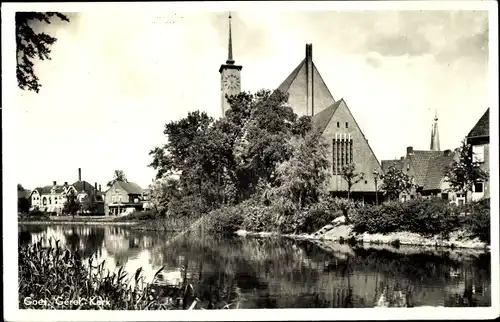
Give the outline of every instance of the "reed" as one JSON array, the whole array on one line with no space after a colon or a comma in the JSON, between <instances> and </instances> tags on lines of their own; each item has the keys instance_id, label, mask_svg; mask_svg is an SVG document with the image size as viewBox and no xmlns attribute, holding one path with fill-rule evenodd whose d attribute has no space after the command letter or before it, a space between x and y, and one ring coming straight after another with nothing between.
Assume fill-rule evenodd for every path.
<instances>
[{"instance_id":1,"label":"reed","mask_svg":"<svg viewBox=\"0 0 500 322\"><path fill-rule=\"evenodd\" d=\"M80 253L61 248L56 240L54 247L51 240L48 248L43 249L41 240L30 245L19 247L19 309L69 309L74 310L83 309L128 310L193 309L196 305L191 284L172 287L159 287L156 281L163 268L157 271L151 283L145 282L141 267L136 271L134 275L129 277L122 266L117 272L111 273L104 269L104 261L96 265L92 255L86 262L82 257ZM187 305L189 298L191 303Z\"/></svg>"}]
</instances>

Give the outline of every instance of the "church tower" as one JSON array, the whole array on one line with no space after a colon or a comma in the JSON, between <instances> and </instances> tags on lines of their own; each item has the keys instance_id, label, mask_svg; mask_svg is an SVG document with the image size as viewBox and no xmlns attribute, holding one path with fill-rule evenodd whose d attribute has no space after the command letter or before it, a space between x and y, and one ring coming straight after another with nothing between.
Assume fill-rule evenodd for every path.
<instances>
[{"instance_id":1,"label":"church tower","mask_svg":"<svg viewBox=\"0 0 500 322\"><path fill-rule=\"evenodd\" d=\"M221 106L222 118L225 114L225 113L230 107L225 97L227 95L235 95L241 93L241 72L242 66L236 65L233 59L232 46L231 21L231 16L229 13L229 30L228 53L228 58L225 63L220 66L219 72L221 76Z\"/></svg>"},{"instance_id":2,"label":"church tower","mask_svg":"<svg viewBox=\"0 0 500 322\"><path fill-rule=\"evenodd\" d=\"M435 116L433 122L431 133L431 137L430 150L433 151L440 151L440 146L438 128L438 122L437 124L438 119L437 115L437 111L436 109Z\"/></svg>"}]
</instances>

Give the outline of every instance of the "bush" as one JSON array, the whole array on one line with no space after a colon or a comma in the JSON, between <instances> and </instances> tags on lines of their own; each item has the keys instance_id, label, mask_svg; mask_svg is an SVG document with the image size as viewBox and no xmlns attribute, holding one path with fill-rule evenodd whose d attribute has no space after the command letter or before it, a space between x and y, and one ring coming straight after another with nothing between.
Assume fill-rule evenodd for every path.
<instances>
[{"instance_id":1,"label":"bush","mask_svg":"<svg viewBox=\"0 0 500 322\"><path fill-rule=\"evenodd\" d=\"M242 225L242 229L255 232L270 231L276 230L276 218L271 207L267 206L260 206L253 204L249 202L244 202L241 208L243 212L244 218Z\"/></svg>"},{"instance_id":2,"label":"bush","mask_svg":"<svg viewBox=\"0 0 500 322\"><path fill-rule=\"evenodd\" d=\"M482 241L490 244L491 240L490 231L491 223L490 214L491 210L490 205L490 198L484 199L477 202L473 202L467 205L466 204L468 214L465 219L466 228L469 232L473 238L478 237Z\"/></svg>"},{"instance_id":3,"label":"bush","mask_svg":"<svg viewBox=\"0 0 500 322\"><path fill-rule=\"evenodd\" d=\"M241 228L242 224L244 220L244 216L242 212L241 206L225 206L209 213L206 217L204 221L204 228L207 233L212 234L232 234Z\"/></svg>"},{"instance_id":4,"label":"bush","mask_svg":"<svg viewBox=\"0 0 500 322\"><path fill-rule=\"evenodd\" d=\"M203 199L201 197L192 195L188 195L183 197L179 199L175 198L169 202L166 217L177 217L182 218L186 217L195 219L206 213L210 210Z\"/></svg>"},{"instance_id":5,"label":"bush","mask_svg":"<svg viewBox=\"0 0 500 322\"><path fill-rule=\"evenodd\" d=\"M380 233L384 234L399 231L408 231L425 235L441 235L446 238L453 231L460 228L462 224L458 209L452 205L446 203L441 200L429 199L417 199L404 202L393 201L375 206L365 206L358 209L358 214L353 218L354 230L359 233L365 232L372 233Z\"/></svg>"},{"instance_id":6,"label":"bush","mask_svg":"<svg viewBox=\"0 0 500 322\"><path fill-rule=\"evenodd\" d=\"M113 220L116 221L137 221L152 220L156 218L158 214L156 212L152 211L136 211L127 215L118 217Z\"/></svg>"}]
</instances>

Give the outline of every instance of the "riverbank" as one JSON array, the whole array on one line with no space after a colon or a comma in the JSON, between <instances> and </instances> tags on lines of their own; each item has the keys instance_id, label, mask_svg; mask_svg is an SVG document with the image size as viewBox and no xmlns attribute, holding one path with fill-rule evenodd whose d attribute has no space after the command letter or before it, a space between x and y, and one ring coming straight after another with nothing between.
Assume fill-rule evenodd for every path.
<instances>
[{"instance_id":1,"label":"riverbank","mask_svg":"<svg viewBox=\"0 0 500 322\"><path fill-rule=\"evenodd\" d=\"M464 231L457 231L450 233L448 240L437 235L429 236L424 236L420 234L409 232L394 232L386 234L374 234L366 233L358 234L353 231L354 226L341 223L336 225L328 225L313 234L282 234L275 232L253 232L242 230L236 231L236 235L241 237L246 236L263 238L270 237L281 237L317 241L330 241L342 243L347 242L351 244L378 245L390 245L396 248L401 245L406 246L410 246L431 247L468 249L489 250L490 246L486 243L479 240L479 238L469 238Z\"/></svg>"},{"instance_id":2,"label":"riverbank","mask_svg":"<svg viewBox=\"0 0 500 322\"><path fill-rule=\"evenodd\" d=\"M18 216L18 224L68 224L72 225L76 224L89 225L136 225L141 222L132 218L117 217L111 216L77 216L73 217L69 216L38 216L34 217L22 216Z\"/></svg>"}]
</instances>

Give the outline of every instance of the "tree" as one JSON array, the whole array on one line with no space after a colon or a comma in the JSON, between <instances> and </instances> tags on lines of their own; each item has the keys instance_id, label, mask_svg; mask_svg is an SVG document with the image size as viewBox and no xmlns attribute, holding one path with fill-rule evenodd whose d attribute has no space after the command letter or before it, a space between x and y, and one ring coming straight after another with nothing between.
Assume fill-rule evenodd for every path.
<instances>
[{"instance_id":1,"label":"tree","mask_svg":"<svg viewBox=\"0 0 500 322\"><path fill-rule=\"evenodd\" d=\"M348 193L347 197L349 200L351 190L354 185L363 180L364 180L364 176L365 176L363 172L358 173L355 169L355 164L353 163L349 163L351 164L344 165L341 170L340 174L342 178L346 181L348 188L347 193Z\"/></svg>"},{"instance_id":2,"label":"tree","mask_svg":"<svg viewBox=\"0 0 500 322\"><path fill-rule=\"evenodd\" d=\"M31 205L31 203L28 194L30 193L20 184L17 185L18 199L18 212L23 214L28 213Z\"/></svg>"},{"instance_id":3,"label":"tree","mask_svg":"<svg viewBox=\"0 0 500 322\"><path fill-rule=\"evenodd\" d=\"M151 165L157 172L156 178L161 178L165 175L175 174L179 175L179 185L184 196L198 196L212 209L227 203L237 203L247 199L256 192L259 181L273 182L277 165L290 157L291 151L288 142L293 135L303 135L310 126L310 118L301 118L299 123L291 107L286 105L288 96L280 92L261 90L254 94L244 93L228 97L230 107L225 116L215 121L205 113L200 111L190 112L186 118L166 124L164 132L168 141L161 147L154 148L150 153L153 158Z\"/></svg>"},{"instance_id":4,"label":"tree","mask_svg":"<svg viewBox=\"0 0 500 322\"><path fill-rule=\"evenodd\" d=\"M150 201L153 209L155 212L161 215L165 215L168 210L169 203L175 199L180 199L179 180L171 177L165 177L155 181L151 186L150 184L151 197Z\"/></svg>"},{"instance_id":5,"label":"tree","mask_svg":"<svg viewBox=\"0 0 500 322\"><path fill-rule=\"evenodd\" d=\"M392 165L389 168L385 174L381 176L382 182L381 188L384 192L384 194L388 195L390 200L399 199L401 193L410 193L415 186L411 177L406 174L401 170Z\"/></svg>"},{"instance_id":6,"label":"tree","mask_svg":"<svg viewBox=\"0 0 500 322\"><path fill-rule=\"evenodd\" d=\"M96 192L97 191L93 190L88 192L87 191L87 195L83 201L82 205L81 203L81 208L86 211L92 214L95 214L97 211Z\"/></svg>"},{"instance_id":7,"label":"tree","mask_svg":"<svg viewBox=\"0 0 500 322\"><path fill-rule=\"evenodd\" d=\"M450 189L454 192L464 193L467 203L467 192L472 191L475 183L484 181L488 179L489 174L480 167L480 163L474 160L471 146L464 139L460 148L458 148L458 160L454 160L446 169L445 176L446 174L446 180L450 185Z\"/></svg>"},{"instance_id":8,"label":"tree","mask_svg":"<svg viewBox=\"0 0 500 322\"><path fill-rule=\"evenodd\" d=\"M81 209L81 205L77 198L76 194L72 191L71 190L67 196L66 195L66 200L63 206L63 208L62 212L65 214L70 214L74 217L77 212Z\"/></svg>"},{"instance_id":9,"label":"tree","mask_svg":"<svg viewBox=\"0 0 500 322\"><path fill-rule=\"evenodd\" d=\"M285 212L294 212L307 207L318 202L320 198L324 193L326 180L328 176L328 172L329 164L327 154L327 146L323 141L321 134L312 130L303 137L292 137L289 143L291 147L292 155L289 159L282 162L276 167L276 174L275 185L269 188L269 193L265 192L272 200L280 208Z\"/></svg>"},{"instance_id":10,"label":"tree","mask_svg":"<svg viewBox=\"0 0 500 322\"><path fill-rule=\"evenodd\" d=\"M115 170L114 173L113 179L107 183L107 186L110 187L116 182L128 182L128 181L124 173L124 171L120 170Z\"/></svg>"},{"instance_id":11,"label":"tree","mask_svg":"<svg viewBox=\"0 0 500 322\"><path fill-rule=\"evenodd\" d=\"M38 93L41 86L39 79L36 75L34 69L34 62L35 58L42 60L50 59L51 46L55 43L57 39L43 32L39 33L34 30L32 23L38 21L43 23L50 24L53 16L63 21L69 22L69 18L63 14L55 12L16 12L15 16L16 34L17 64L16 71L18 87L24 90L30 90Z\"/></svg>"}]
</instances>

